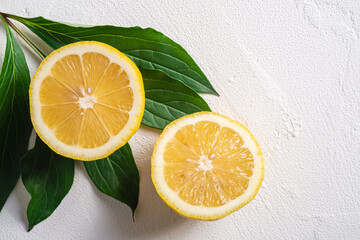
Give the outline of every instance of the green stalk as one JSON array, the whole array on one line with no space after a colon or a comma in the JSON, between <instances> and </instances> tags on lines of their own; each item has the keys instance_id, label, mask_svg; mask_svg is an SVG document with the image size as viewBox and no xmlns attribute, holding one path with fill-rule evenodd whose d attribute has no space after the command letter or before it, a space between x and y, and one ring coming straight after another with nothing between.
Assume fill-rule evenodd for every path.
<instances>
[{"instance_id":1,"label":"green stalk","mask_svg":"<svg viewBox=\"0 0 360 240\"><path fill-rule=\"evenodd\" d=\"M1 18L22 38L37 54L42 60L47 56L47 55L42 52L36 45L32 43L32 41L23 34L10 20L10 19L7 18L8 14L7 14L0 12L0 18Z\"/></svg>"}]
</instances>

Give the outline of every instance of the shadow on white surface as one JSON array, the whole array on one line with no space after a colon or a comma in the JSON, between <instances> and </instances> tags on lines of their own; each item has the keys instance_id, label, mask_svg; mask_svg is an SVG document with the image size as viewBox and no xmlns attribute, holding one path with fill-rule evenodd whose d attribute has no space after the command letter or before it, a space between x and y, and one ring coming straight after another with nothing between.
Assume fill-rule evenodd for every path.
<instances>
[{"instance_id":1,"label":"shadow on white surface","mask_svg":"<svg viewBox=\"0 0 360 240\"><path fill-rule=\"evenodd\" d=\"M27 214L27 207L30 200L31 199L23 184L21 179L19 179L15 188L10 197L7 201L7 204L12 203L16 206L12 209L16 209L13 213L15 218L17 219L21 219L22 223L22 227L26 232L28 228L27 223L28 225Z\"/></svg>"},{"instance_id":2,"label":"shadow on white surface","mask_svg":"<svg viewBox=\"0 0 360 240\"><path fill-rule=\"evenodd\" d=\"M133 150L137 149L134 153L134 157L139 170L140 178L140 189L139 202L134 217L134 222L132 219L132 214L130 208L124 204L98 191L92 183L94 195L103 201L104 205L101 209L109 212L103 213L99 217L94 217L93 221L98 221L97 225L102 230L97 231L98 236L93 236L95 240L97 237L107 239L105 234L117 232L119 236L126 236L130 239L135 238L159 237L167 231L171 232L175 228L180 228L184 224L189 225L194 225L195 221L183 217L179 215L169 207L166 204L158 195L153 185L151 178L151 164L150 160L152 153L154 143L144 146L132 144ZM142 130L157 136L162 132L162 131L142 126ZM87 175L83 164L77 161L77 168L81 170L82 174ZM107 219L100 219L106 215Z\"/></svg>"}]
</instances>

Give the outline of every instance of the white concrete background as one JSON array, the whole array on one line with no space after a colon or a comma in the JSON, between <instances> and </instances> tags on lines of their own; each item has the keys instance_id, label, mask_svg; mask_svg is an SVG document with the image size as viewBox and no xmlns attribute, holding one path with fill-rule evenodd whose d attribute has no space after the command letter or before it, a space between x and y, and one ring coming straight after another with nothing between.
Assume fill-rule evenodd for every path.
<instances>
[{"instance_id":1,"label":"white concrete background","mask_svg":"<svg viewBox=\"0 0 360 240\"><path fill-rule=\"evenodd\" d=\"M230 216L214 222L195 221L183 218L171 210L156 194L150 178L150 157L154 143L160 132L143 127L130 141L141 176L140 202L133 223L130 210L124 205L98 192L89 180L81 163L77 163L75 182L69 194L50 218L34 228L29 234L26 230L26 208L29 198L20 180L0 215L0 239L337 239L360 239L360 40L360 1L328 0L217 1L178 1L102 0L95 1L53 0L1 0L0 11L31 17L40 15L54 20L89 25L110 24L122 26L154 27L182 45L201 67L221 96L203 95L213 110L229 116L245 124L253 133L259 142L265 156L266 176L258 195L251 203ZM33 74L40 60L25 46L28 63ZM4 29L0 27L1 50L0 55L2 60L5 40Z\"/></svg>"}]
</instances>

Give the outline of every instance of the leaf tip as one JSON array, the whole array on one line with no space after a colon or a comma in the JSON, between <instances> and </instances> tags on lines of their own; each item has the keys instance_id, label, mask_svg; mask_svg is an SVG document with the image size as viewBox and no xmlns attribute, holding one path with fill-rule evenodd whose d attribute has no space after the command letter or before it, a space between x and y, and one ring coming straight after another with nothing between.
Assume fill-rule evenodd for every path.
<instances>
[{"instance_id":1,"label":"leaf tip","mask_svg":"<svg viewBox=\"0 0 360 240\"><path fill-rule=\"evenodd\" d=\"M213 87L212 89L212 94L216 96L220 96L220 95Z\"/></svg>"},{"instance_id":2,"label":"leaf tip","mask_svg":"<svg viewBox=\"0 0 360 240\"><path fill-rule=\"evenodd\" d=\"M220 96L219 94L211 84L209 82L209 85L204 88L206 89L201 89L204 91L198 91L194 89L196 92L201 93L207 93L212 94L216 96Z\"/></svg>"},{"instance_id":3,"label":"leaf tip","mask_svg":"<svg viewBox=\"0 0 360 240\"><path fill-rule=\"evenodd\" d=\"M136 205L130 206L129 204L130 209L131 207L132 215L132 219L135 224L135 213L137 206L138 203L134 204Z\"/></svg>"},{"instance_id":4,"label":"leaf tip","mask_svg":"<svg viewBox=\"0 0 360 240\"><path fill-rule=\"evenodd\" d=\"M34 225L30 225L30 223L27 231L29 232L33 229Z\"/></svg>"},{"instance_id":5,"label":"leaf tip","mask_svg":"<svg viewBox=\"0 0 360 240\"><path fill-rule=\"evenodd\" d=\"M5 201L5 199L0 199L0 213L2 209L5 204L6 199Z\"/></svg>"},{"instance_id":6,"label":"leaf tip","mask_svg":"<svg viewBox=\"0 0 360 240\"><path fill-rule=\"evenodd\" d=\"M131 207L132 213L132 219L134 223L135 221L135 213L136 207L132 208L134 207Z\"/></svg>"},{"instance_id":7,"label":"leaf tip","mask_svg":"<svg viewBox=\"0 0 360 240\"><path fill-rule=\"evenodd\" d=\"M216 96L220 96L220 95L212 86L211 88L207 88L207 90L205 91L194 90L198 93L211 94Z\"/></svg>"}]
</instances>

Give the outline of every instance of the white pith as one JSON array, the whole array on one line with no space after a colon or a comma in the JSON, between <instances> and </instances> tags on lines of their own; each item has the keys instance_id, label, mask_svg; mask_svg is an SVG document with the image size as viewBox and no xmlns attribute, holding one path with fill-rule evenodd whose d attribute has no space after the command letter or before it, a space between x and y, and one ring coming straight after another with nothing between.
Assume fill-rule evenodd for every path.
<instances>
[{"instance_id":1,"label":"white pith","mask_svg":"<svg viewBox=\"0 0 360 240\"><path fill-rule=\"evenodd\" d=\"M30 88L31 93L30 97L32 120L34 127L41 139L51 147L55 151L62 155L77 159L88 160L93 160L105 157L126 143L132 135L138 129L144 110L144 90L142 80L138 82L139 71L134 63L129 64L129 59L117 50L104 44L96 42L81 42L83 43L68 45L62 48L54 54L50 54L42 63L32 80ZM50 75L50 71L53 65L60 59L70 54L76 54L80 56L88 52L93 52L102 54L110 59L110 63L115 63L121 66L122 70L126 72L130 81L129 85L133 91L134 101L132 109L129 112L129 118L126 124L123 128L116 136L112 136L106 144L95 148L89 149L83 148L77 145L73 146L68 145L58 140L51 129L49 129L42 119L41 110L41 106L39 94L41 85L46 76ZM80 107L84 109L89 108L96 102L96 98L90 95L84 97L79 99L78 103ZM94 89L88 89L86 91L89 95Z\"/></svg>"},{"instance_id":2,"label":"white pith","mask_svg":"<svg viewBox=\"0 0 360 240\"><path fill-rule=\"evenodd\" d=\"M152 159L152 176L155 187L163 199L179 213L188 217L200 219L210 220L225 216L251 201L257 192L263 179L264 165L261 151L256 141L249 131L242 125L226 117L217 114L204 112L184 117L175 121L167 127L157 141L156 144ZM228 127L236 131L243 138L245 147L249 149L253 156L254 160L254 165L253 174L250 178L248 187L243 194L236 199L232 200L221 206L217 207L195 206L188 203L181 199L166 183L163 170L165 163L163 159L164 151L166 145L175 135L178 130L189 124L194 124L199 121L213 121L224 127ZM200 160L199 168L206 171L212 169L210 157L212 157L210 153L209 157L203 155Z\"/></svg>"},{"instance_id":3,"label":"white pith","mask_svg":"<svg viewBox=\"0 0 360 240\"><path fill-rule=\"evenodd\" d=\"M202 170L207 171L211 170L213 167L211 163L213 161L207 157L209 156L201 156L198 162L199 165L197 169L196 170L198 171Z\"/></svg>"},{"instance_id":4,"label":"white pith","mask_svg":"<svg viewBox=\"0 0 360 240\"><path fill-rule=\"evenodd\" d=\"M77 103L78 103L80 108L84 110L89 108L93 108L93 105L97 102L95 97L92 95L87 95L87 94L83 97L79 97L79 99Z\"/></svg>"}]
</instances>

